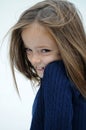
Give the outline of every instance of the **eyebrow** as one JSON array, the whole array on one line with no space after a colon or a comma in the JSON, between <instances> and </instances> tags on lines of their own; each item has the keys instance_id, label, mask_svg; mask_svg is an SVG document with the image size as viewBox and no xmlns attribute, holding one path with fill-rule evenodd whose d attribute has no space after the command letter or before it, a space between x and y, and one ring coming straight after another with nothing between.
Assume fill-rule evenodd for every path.
<instances>
[{"instance_id":1,"label":"eyebrow","mask_svg":"<svg viewBox=\"0 0 86 130\"><path fill-rule=\"evenodd\" d=\"M51 48L48 46L40 46L42 45L35 47L37 48L41 48L39 49L44 48ZM25 46L25 48L29 48L31 47Z\"/></svg>"},{"instance_id":2,"label":"eyebrow","mask_svg":"<svg viewBox=\"0 0 86 130\"><path fill-rule=\"evenodd\" d=\"M49 48L49 46L39 46L36 48Z\"/></svg>"}]
</instances>

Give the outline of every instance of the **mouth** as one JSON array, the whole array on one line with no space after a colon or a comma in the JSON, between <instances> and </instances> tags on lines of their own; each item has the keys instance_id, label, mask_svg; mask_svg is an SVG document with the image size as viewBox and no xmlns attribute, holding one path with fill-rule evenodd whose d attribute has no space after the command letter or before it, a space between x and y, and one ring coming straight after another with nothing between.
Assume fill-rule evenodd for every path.
<instances>
[{"instance_id":1,"label":"mouth","mask_svg":"<svg viewBox=\"0 0 86 130\"><path fill-rule=\"evenodd\" d=\"M36 67L36 70L41 72L44 71L44 67Z\"/></svg>"},{"instance_id":2,"label":"mouth","mask_svg":"<svg viewBox=\"0 0 86 130\"><path fill-rule=\"evenodd\" d=\"M42 78L43 78L44 72L45 67L36 67L36 71L39 77Z\"/></svg>"}]
</instances>

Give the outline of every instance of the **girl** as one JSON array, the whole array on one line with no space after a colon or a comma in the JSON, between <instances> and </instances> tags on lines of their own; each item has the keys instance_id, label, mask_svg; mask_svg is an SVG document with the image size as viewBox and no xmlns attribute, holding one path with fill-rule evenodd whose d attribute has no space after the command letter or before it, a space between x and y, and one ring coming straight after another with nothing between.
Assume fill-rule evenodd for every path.
<instances>
[{"instance_id":1,"label":"girl","mask_svg":"<svg viewBox=\"0 0 86 130\"><path fill-rule=\"evenodd\" d=\"M37 93L33 106L33 115L30 130L85 130L86 126L85 121L86 123L86 36L81 19L79 13L75 7L72 3L64 0L46 0L41 2L40 2L35 5L29 9L26 10L20 17L17 23L13 26L12 30L10 46L10 56L11 66L15 83L16 83L14 70L14 66L23 74L32 81L36 81L40 83L40 87ZM17 89L17 83L16 86Z\"/></svg>"}]
</instances>

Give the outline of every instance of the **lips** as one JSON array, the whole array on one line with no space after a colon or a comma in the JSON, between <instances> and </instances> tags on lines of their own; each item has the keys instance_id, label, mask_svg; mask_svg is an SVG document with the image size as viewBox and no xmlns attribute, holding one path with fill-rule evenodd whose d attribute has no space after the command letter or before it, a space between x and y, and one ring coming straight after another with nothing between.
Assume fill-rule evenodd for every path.
<instances>
[{"instance_id":1,"label":"lips","mask_svg":"<svg viewBox=\"0 0 86 130\"><path fill-rule=\"evenodd\" d=\"M43 78L44 72L45 67L35 67L37 73L40 78Z\"/></svg>"},{"instance_id":2,"label":"lips","mask_svg":"<svg viewBox=\"0 0 86 130\"><path fill-rule=\"evenodd\" d=\"M44 67L37 67L36 70L39 71L44 71Z\"/></svg>"}]
</instances>

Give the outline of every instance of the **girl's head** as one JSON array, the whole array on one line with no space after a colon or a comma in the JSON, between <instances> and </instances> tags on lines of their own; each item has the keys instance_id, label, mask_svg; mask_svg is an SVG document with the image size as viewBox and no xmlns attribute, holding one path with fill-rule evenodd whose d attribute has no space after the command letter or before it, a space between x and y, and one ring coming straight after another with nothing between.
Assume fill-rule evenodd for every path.
<instances>
[{"instance_id":1,"label":"girl's head","mask_svg":"<svg viewBox=\"0 0 86 130\"><path fill-rule=\"evenodd\" d=\"M18 70L31 80L39 80L39 76L42 77L45 66L52 61L62 59L64 63L69 75L73 81L74 81L77 86L81 86L81 80L84 81L84 77L85 73L84 73L86 58L86 51L85 53L86 47L86 38L82 23L78 12L74 5L70 2L63 0L46 0L41 2L40 2L23 12L23 13L20 17L17 23L13 26L12 31L10 49L10 55L11 65L14 75L14 65L16 66ZM78 82L78 79L81 79L80 82Z\"/></svg>"},{"instance_id":2,"label":"girl's head","mask_svg":"<svg viewBox=\"0 0 86 130\"><path fill-rule=\"evenodd\" d=\"M38 76L42 78L43 76L44 70L47 65L48 64L53 61L55 60L59 60L60 58L59 50L58 49L57 45L55 41L46 28L41 25L41 24L34 22L25 29L22 32L21 36L24 43L25 48L25 52L27 56L29 62L31 63L38 75Z\"/></svg>"}]
</instances>

